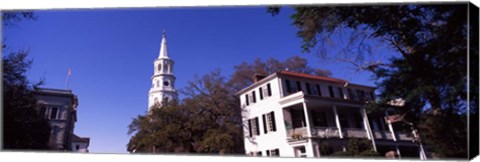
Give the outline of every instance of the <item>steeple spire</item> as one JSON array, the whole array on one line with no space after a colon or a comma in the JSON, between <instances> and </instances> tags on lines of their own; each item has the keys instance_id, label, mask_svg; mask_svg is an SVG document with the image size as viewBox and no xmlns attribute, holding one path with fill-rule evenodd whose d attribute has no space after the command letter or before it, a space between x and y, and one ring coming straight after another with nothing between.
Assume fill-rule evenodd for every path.
<instances>
[{"instance_id":1,"label":"steeple spire","mask_svg":"<svg viewBox=\"0 0 480 162\"><path fill-rule=\"evenodd\" d=\"M159 59L162 58L169 58L167 50L166 32L167 31L163 30L162 35L161 45L160 50Z\"/></svg>"}]
</instances>

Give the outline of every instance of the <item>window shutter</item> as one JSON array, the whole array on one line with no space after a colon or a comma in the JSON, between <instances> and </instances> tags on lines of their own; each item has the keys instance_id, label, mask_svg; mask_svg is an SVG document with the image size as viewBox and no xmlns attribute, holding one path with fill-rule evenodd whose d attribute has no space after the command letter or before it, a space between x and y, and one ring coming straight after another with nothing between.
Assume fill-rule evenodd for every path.
<instances>
[{"instance_id":1,"label":"window shutter","mask_svg":"<svg viewBox=\"0 0 480 162\"><path fill-rule=\"evenodd\" d=\"M248 107L249 103L249 99L248 94L245 95L246 100L246 104Z\"/></svg>"},{"instance_id":2,"label":"window shutter","mask_svg":"<svg viewBox=\"0 0 480 162\"><path fill-rule=\"evenodd\" d=\"M259 121L257 116L255 119L256 123L256 135L260 135L259 125Z\"/></svg>"},{"instance_id":3,"label":"window shutter","mask_svg":"<svg viewBox=\"0 0 480 162\"><path fill-rule=\"evenodd\" d=\"M345 99L344 96L343 92L341 87L338 87L338 89L340 96L341 99Z\"/></svg>"},{"instance_id":4,"label":"window shutter","mask_svg":"<svg viewBox=\"0 0 480 162\"><path fill-rule=\"evenodd\" d=\"M268 131L267 126L265 114L262 115L264 129L264 133L267 134Z\"/></svg>"},{"instance_id":5,"label":"window shutter","mask_svg":"<svg viewBox=\"0 0 480 162\"><path fill-rule=\"evenodd\" d=\"M300 91L302 91L301 85L299 81L296 81L297 87L297 92Z\"/></svg>"},{"instance_id":6,"label":"window shutter","mask_svg":"<svg viewBox=\"0 0 480 162\"><path fill-rule=\"evenodd\" d=\"M268 97L269 96L271 96L272 95L271 88L270 84L267 84Z\"/></svg>"},{"instance_id":7,"label":"window shutter","mask_svg":"<svg viewBox=\"0 0 480 162\"><path fill-rule=\"evenodd\" d=\"M272 125L272 129L275 133L276 129L276 124L275 120L274 111L272 111L271 114Z\"/></svg>"},{"instance_id":8,"label":"window shutter","mask_svg":"<svg viewBox=\"0 0 480 162\"><path fill-rule=\"evenodd\" d=\"M329 91L331 99L332 98L334 98L334 95L332 86L329 86Z\"/></svg>"},{"instance_id":9,"label":"window shutter","mask_svg":"<svg viewBox=\"0 0 480 162\"><path fill-rule=\"evenodd\" d=\"M279 156L280 155L279 150L280 149L275 149L276 153L276 156Z\"/></svg>"},{"instance_id":10,"label":"window shutter","mask_svg":"<svg viewBox=\"0 0 480 162\"><path fill-rule=\"evenodd\" d=\"M270 150L267 150L266 152L267 156L270 156Z\"/></svg>"},{"instance_id":11,"label":"window shutter","mask_svg":"<svg viewBox=\"0 0 480 162\"><path fill-rule=\"evenodd\" d=\"M42 106L40 111L40 115L42 119L47 117L45 117L46 115L45 116L46 112L46 107L44 106Z\"/></svg>"},{"instance_id":12,"label":"window shutter","mask_svg":"<svg viewBox=\"0 0 480 162\"><path fill-rule=\"evenodd\" d=\"M249 136L252 137L253 136L252 132L251 119L249 119L248 122Z\"/></svg>"},{"instance_id":13,"label":"window shutter","mask_svg":"<svg viewBox=\"0 0 480 162\"><path fill-rule=\"evenodd\" d=\"M322 96L321 90L319 85L317 83L316 87L318 92L318 96Z\"/></svg>"},{"instance_id":14,"label":"window shutter","mask_svg":"<svg viewBox=\"0 0 480 162\"><path fill-rule=\"evenodd\" d=\"M260 87L259 90L260 99L263 100L263 94L262 87Z\"/></svg>"},{"instance_id":15,"label":"window shutter","mask_svg":"<svg viewBox=\"0 0 480 162\"><path fill-rule=\"evenodd\" d=\"M256 98L255 91L253 91L252 94L253 99L253 103L256 103Z\"/></svg>"},{"instance_id":16,"label":"window shutter","mask_svg":"<svg viewBox=\"0 0 480 162\"><path fill-rule=\"evenodd\" d=\"M287 92L290 93L292 92L291 89L290 81L288 80L285 81L286 83Z\"/></svg>"},{"instance_id":17,"label":"window shutter","mask_svg":"<svg viewBox=\"0 0 480 162\"><path fill-rule=\"evenodd\" d=\"M311 91L310 84L308 83L306 83L306 88L308 96L309 95L311 95Z\"/></svg>"}]
</instances>

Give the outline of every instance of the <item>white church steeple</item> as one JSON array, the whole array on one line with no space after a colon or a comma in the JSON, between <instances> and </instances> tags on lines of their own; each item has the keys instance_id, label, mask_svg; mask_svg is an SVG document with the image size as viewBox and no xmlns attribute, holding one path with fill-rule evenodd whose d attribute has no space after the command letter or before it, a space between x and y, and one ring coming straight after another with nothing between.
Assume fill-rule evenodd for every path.
<instances>
[{"instance_id":1,"label":"white church steeple","mask_svg":"<svg viewBox=\"0 0 480 162\"><path fill-rule=\"evenodd\" d=\"M166 34L165 31L163 31L162 36L160 51L158 59L165 58L169 58L167 48Z\"/></svg>"},{"instance_id":2,"label":"white church steeple","mask_svg":"<svg viewBox=\"0 0 480 162\"><path fill-rule=\"evenodd\" d=\"M178 95L174 87L176 78L173 74L173 68L174 62L171 58L170 60L167 49L167 44L165 30L162 35L161 45L160 46L160 50L158 58L154 62L154 73L151 78L152 82L152 86L149 92L149 99L148 110L150 111L151 107L157 104L162 105L162 103L178 99Z\"/></svg>"}]
</instances>

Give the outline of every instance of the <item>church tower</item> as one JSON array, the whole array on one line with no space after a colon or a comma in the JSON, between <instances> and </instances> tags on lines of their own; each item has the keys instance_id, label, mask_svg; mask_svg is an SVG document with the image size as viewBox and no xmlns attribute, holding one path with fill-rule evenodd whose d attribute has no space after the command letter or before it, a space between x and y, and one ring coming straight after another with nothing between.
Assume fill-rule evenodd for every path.
<instances>
[{"instance_id":1,"label":"church tower","mask_svg":"<svg viewBox=\"0 0 480 162\"><path fill-rule=\"evenodd\" d=\"M167 51L167 45L165 32L163 32L162 37L159 56L154 62L154 73L151 78L152 82L152 86L149 92L149 99L148 110L150 111L151 107L157 104L161 104L165 102L178 99L178 95L174 87L175 83L175 77L173 74L173 70L174 60L170 59Z\"/></svg>"}]
</instances>

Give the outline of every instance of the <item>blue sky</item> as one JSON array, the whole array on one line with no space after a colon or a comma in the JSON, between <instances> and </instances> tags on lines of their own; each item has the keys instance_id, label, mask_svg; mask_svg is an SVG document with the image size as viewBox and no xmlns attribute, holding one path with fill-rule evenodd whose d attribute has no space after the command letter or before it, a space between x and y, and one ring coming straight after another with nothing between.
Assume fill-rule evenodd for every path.
<instances>
[{"instance_id":1,"label":"blue sky","mask_svg":"<svg viewBox=\"0 0 480 162\"><path fill-rule=\"evenodd\" d=\"M153 61L158 57L162 31L166 29L169 55L175 61L174 72L177 78L176 88L180 89L196 75L203 75L219 67L225 76L231 75L234 66L244 61L250 62L259 57L265 59L272 57L281 60L297 55L307 59L312 67L330 70L334 77L346 79L354 83L374 85L373 81L369 80L369 73L357 73L350 69L350 64L333 61L323 61L313 53L302 53L300 47L301 39L296 37L296 28L291 25L291 9L285 9L278 15L273 17L267 13L265 6L251 7L148 8L136 9L96 9L70 10L41 10L34 12L38 17L38 21L21 21L16 27L3 29L3 41L9 46L1 52L6 54L13 50L26 49L30 51L29 58L33 60L33 66L27 74L30 81L37 81L43 77L47 80L44 87L64 89L67 69L71 67L72 73L69 82L69 88L79 97L78 120L75 126L75 134L90 137L90 153L127 153L126 148L129 138L127 127L133 118L147 111L148 93L151 83L150 77L153 73ZM334 53L333 47L329 52Z\"/></svg>"}]
</instances>

